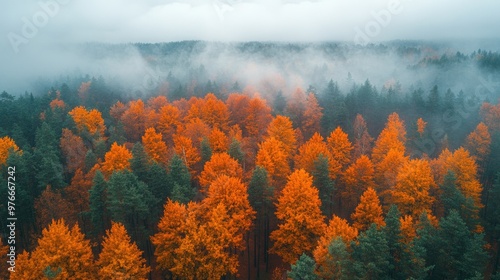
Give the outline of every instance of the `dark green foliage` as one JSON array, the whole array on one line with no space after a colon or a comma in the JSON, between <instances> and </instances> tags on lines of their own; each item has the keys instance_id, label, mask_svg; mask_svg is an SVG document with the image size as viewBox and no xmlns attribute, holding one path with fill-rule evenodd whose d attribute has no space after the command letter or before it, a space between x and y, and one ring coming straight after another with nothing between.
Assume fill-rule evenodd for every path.
<instances>
[{"instance_id":1,"label":"dark green foliage","mask_svg":"<svg viewBox=\"0 0 500 280\"><path fill-rule=\"evenodd\" d=\"M498 238L500 237L500 203L498 203L500 200L500 172L498 172L494 183L489 193L489 200L491 201L488 205L486 216L489 228L493 232L495 237Z\"/></svg>"},{"instance_id":2,"label":"dark green foliage","mask_svg":"<svg viewBox=\"0 0 500 280\"><path fill-rule=\"evenodd\" d=\"M159 219L162 212L163 206L167 199L171 194L173 186L169 182L169 177L167 171L165 167L158 163L154 162L151 166L148 172L146 181L144 181L147 185L149 190L156 199L156 204L152 206L153 211L151 214L154 219L155 220Z\"/></svg>"},{"instance_id":3,"label":"dark green foliage","mask_svg":"<svg viewBox=\"0 0 500 280\"><path fill-rule=\"evenodd\" d=\"M130 161L130 165L133 172L141 181L147 181L150 167L150 159L146 152L145 151L143 146L141 143L137 142L133 147L132 149L132 153L133 157Z\"/></svg>"},{"instance_id":4,"label":"dark green foliage","mask_svg":"<svg viewBox=\"0 0 500 280\"><path fill-rule=\"evenodd\" d=\"M117 122L119 123L115 126L111 126L108 128L109 136L110 134L108 141L109 143L113 143L115 142L119 145L120 145L124 144L127 140L125 134L125 133L122 122Z\"/></svg>"},{"instance_id":5,"label":"dark green foliage","mask_svg":"<svg viewBox=\"0 0 500 280\"><path fill-rule=\"evenodd\" d=\"M465 223L462 219L457 211L451 211L449 215L440 220L440 228L438 236L439 256L436 263L435 273L447 279L466 279L474 276L477 272L483 274L487 255L483 248L485 244L483 234L472 234Z\"/></svg>"},{"instance_id":6,"label":"dark green foliage","mask_svg":"<svg viewBox=\"0 0 500 280\"><path fill-rule=\"evenodd\" d=\"M39 191L37 195L43 191L47 185L51 185L54 189L61 188L65 185L63 178L63 167L60 160L59 155L58 142L52 129L47 123L43 123L41 127L37 130L36 137L36 148L34 152L34 155L36 178L38 182Z\"/></svg>"},{"instance_id":7,"label":"dark green foliage","mask_svg":"<svg viewBox=\"0 0 500 280\"><path fill-rule=\"evenodd\" d=\"M333 210L333 193L335 189L333 180L329 176L329 162L327 157L321 154L320 154L314 163L314 170L312 173L314 179L313 184L319 191L319 196L322 202L321 207L323 214L329 218Z\"/></svg>"},{"instance_id":8,"label":"dark green foliage","mask_svg":"<svg viewBox=\"0 0 500 280\"><path fill-rule=\"evenodd\" d=\"M444 182L441 186L442 193L441 196L441 200L444 206L445 214L449 214L451 210L460 211L461 207L465 202L465 198L461 192L457 189L456 184L456 177L453 172L449 171L444 178Z\"/></svg>"},{"instance_id":9,"label":"dark green foliage","mask_svg":"<svg viewBox=\"0 0 500 280\"><path fill-rule=\"evenodd\" d=\"M32 170L33 166L30 153L27 151L22 154L16 153L10 153L6 163L0 169L1 174L0 179L1 188L0 189L0 195L3 199L0 202L0 217L3 221L7 221L8 213L8 197L13 193L8 193L14 191L15 201L15 217L17 218L16 227L18 229L17 242L26 244L28 243L35 225L34 209L33 205L35 196L37 191L36 185ZM15 167L14 177L15 181L7 179L10 176L8 167ZM4 236L8 236L8 228L4 226L0 232L4 234ZM8 187L15 188L10 191Z\"/></svg>"},{"instance_id":10,"label":"dark green foliage","mask_svg":"<svg viewBox=\"0 0 500 280\"><path fill-rule=\"evenodd\" d=\"M106 215L107 211L106 206L106 197L107 183L104 178L103 174L99 170L97 170L93 179L93 184L89 192L90 212L90 218L92 223L93 229L93 235L98 236L104 234L106 226Z\"/></svg>"},{"instance_id":11,"label":"dark green foliage","mask_svg":"<svg viewBox=\"0 0 500 280\"><path fill-rule=\"evenodd\" d=\"M300 258L298 259L296 263L291 265L291 271L288 271L287 276L292 279L295 280L315 280L319 279L317 275L316 275L314 271L315 269L315 262L312 258L305 254L302 254Z\"/></svg>"},{"instance_id":12,"label":"dark green foliage","mask_svg":"<svg viewBox=\"0 0 500 280\"><path fill-rule=\"evenodd\" d=\"M390 278L395 279L424 279L426 270L424 257L424 249L420 247L412 242L409 245L402 242L401 234L400 213L396 205L391 205L385 219L386 226L383 228L388 244L391 257L390 260L390 264L392 268L389 273Z\"/></svg>"},{"instance_id":13,"label":"dark green foliage","mask_svg":"<svg viewBox=\"0 0 500 280\"><path fill-rule=\"evenodd\" d=\"M201 161L203 165L208 161L209 161L212 155L212 150L209 143L208 139L206 137L201 141L200 145L201 155Z\"/></svg>"},{"instance_id":14,"label":"dark green foliage","mask_svg":"<svg viewBox=\"0 0 500 280\"><path fill-rule=\"evenodd\" d=\"M136 238L142 237L146 234L144 224L152 218L150 214L153 206L157 204L157 199L150 192L147 185L141 181L130 171L119 171L112 174L108 182L106 202L106 206L112 220L116 222L120 222L124 224L128 232Z\"/></svg>"},{"instance_id":15,"label":"dark green foliage","mask_svg":"<svg viewBox=\"0 0 500 280\"><path fill-rule=\"evenodd\" d=\"M253 209L257 211L257 217L261 217L269 214L267 211L270 207L272 203L272 198L273 190L268 181L268 175L266 169L258 165L254 170L248 187L249 201Z\"/></svg>"},{"instance_id":16,"label":"dark green foliage","mask_svg":"<svg viewBox=\"0 0 500 280\"><path fill-rule=\"evenodd\" d=\"M320 273L324 269L330 272L334 272L331 274L329 279L342 280L347 280L352 278L351 271L352 261L350 257L350 254L345 243L340 236L333 239L328 248L329 258L328 257L325 263L326 268L319 267L317 268Z\"/></svg>"},{"instance_id":17,"label":"dark green foliage","mask_svg":"<svg viewBox=\"0 0 500 280\"><path fill-rule=\"evenodd\" d=\"M168 176L168 180L172 187L172 192L171 199L182 203L186 203L193 199L195 192L191 185L191 176L188 169L181 158L177 155L174 155L170 162Z\"/></svg>"},{"instance_id":18,"label":"dark green foliage","mask_svg":"<svg viewBox=\"0 0 500 280\"><path fill-rule=\"evenodd\" d=\"M243 151L242 151L240 142L237 139L233 138L230 144L228 152L229 155L236 160L242 165L243 165L244 155Z\"/></svg>"},{"instance_id":19,"label":"dark green foliage","mask_svg":"<svg viewBox=\"0 0 500 280\"><path fill-rule=\"evenodd\" d=\"M87 172L91 170L97 162L97 158L93 151L92 150L88 150L85 157L84 164L84 171Z\"/></svg>"},{"instance_id":20,"label":"dark green foliage","mask_svg":"<svg viewBox=\"0 0 500 280\"><path fill-rule=\"evenodd\" d=\"M434 228L424 216L421 216L420 227L417 231L418 237L415 241L416 244L424 248L426 252L426 266L432 267L427 276L428 279L466 279L474 277L477 274L483 274L487 258L487 254L484 250L484 235L472 233L457 211L451 210L449 215L441 219L439 225L439 229Z\"/></svg>"},{"instance_id":21,"label":"dark green foliage","mask_svg":"<svg viewBox=\"0 0 500 280\"><path fill-rule=\"evenodd\" d=\"M457 211L468 226L472 231L479 222L475 217L474 212L477 210L474 204L474 201L470 198L466 198L462 193L456 186L456 177L454 173L450 171L445 177L444 182L441 187L442 192L441 196L441 200L443 204L446 216L452 211Z\"/></svg>"},{"instance_id":22,"label":"dark green foliage","mask_svg":"<svg viewBox=\"0 0 500 280\"><path fill-rule=\"evenodd\" d=\"M391 264L391 258L389 245L385 234L382 230L378 230L376 225L372 224L370 228L366 231L361 233L357 239L358 243L354 242L350 243L353 250L352 256L353 260L353 270L354 276L358 279L390 279L390 271L395 268Z\"/></svg>"},{"instance_id":23,"label":"dark green foliage","mask_svg":"<svg viewBox=\"0 0 500 280\"><path fill-rule=\"evenodd\" d=\"M324 108L322 117L321 122L321 126L325 134L335 129L337 126L346 127L347 112L345 103L344 98L336 82L330 80L327 86L323 92L318 96L319 105Z\"/></svg>"},{"instance_id":24,"label":"dark green foliage","mask_svg":"<svg viewBox=\"0 0 500 280\"><path fill-rule=\"evenodd\" d=\"M437 112L441 107L441 98L440 93L436 84L430 91L428 98L428 100L427 105L430 112Z\"/></svg>"}]
</instances>

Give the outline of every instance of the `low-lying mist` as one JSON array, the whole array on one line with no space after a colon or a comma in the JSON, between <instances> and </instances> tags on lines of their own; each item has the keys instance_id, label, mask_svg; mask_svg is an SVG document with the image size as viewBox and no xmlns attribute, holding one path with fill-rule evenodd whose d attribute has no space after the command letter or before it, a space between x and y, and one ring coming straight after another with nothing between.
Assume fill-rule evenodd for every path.
<instances>
[{"instance_id":1,"label":"low-lying mist","mask_svg":"<svg viewBox=\"0 0 500 280\"><path fill-rule=\"evenodd\" d=\"M286 95L299 87L305 90L311 86L320 90L331 80L336 81L343 92L349 91L353 85L362 83L367 79L379 90L398 86L403 93L418 88L428 91L435 85L444 90L450 88L453 92L471 91L486 81L492 86L498 88L500 66L497 52L477 51L465 43L445 42L394 41L363 46L340 42L310 43L257 42L227 43L196 41L149 44L111 44L95 43L64 45L52 45L29 49L18 56L11 57L1 66L3 74L0 78L0 89L16 96L27 91L36 94L45 89L65 83L77 83L93 77L102 77L108 85L124 96L137 97L156 94L173 79L181 86L205 85L210 80L226 91L235 91L234 84L238 83L240 90L258 92L264 96L281 91ZM491 96L494 100L499 96Z\"/></svg>"}]
</instances>

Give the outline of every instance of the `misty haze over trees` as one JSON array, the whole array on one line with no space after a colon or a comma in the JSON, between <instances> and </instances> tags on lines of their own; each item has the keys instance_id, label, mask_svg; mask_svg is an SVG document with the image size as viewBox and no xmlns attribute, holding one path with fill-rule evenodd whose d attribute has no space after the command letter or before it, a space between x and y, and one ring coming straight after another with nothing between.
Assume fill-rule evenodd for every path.
<instances>
[{"instance_id":1,"label":"misty haze over trees","mask_svg":"<svg viewBox=\"0 0 500 280\"><path fill-rule=\"evenodd\" d=\"M72 51L77 59L71 71L30 78L23 83L5 81L5 89L0 95L0 162L3 186L8 186L9 166L16 167L17 260L15 273L8 274L5 261L2 265L2 277L14 279L115 279L119 277L137 279L344 279L498 279L499 272L500 175L500 53L487 50L458 51L451 43L396 41L362 46L345 43L282 43L260 42L230 43L185 41L153 44L79 44ZM2 254L8 254L6 223L9 212L2 199ZM8 197L8 189L2 187L0 197Z\"/></svg>"}]
</instances>

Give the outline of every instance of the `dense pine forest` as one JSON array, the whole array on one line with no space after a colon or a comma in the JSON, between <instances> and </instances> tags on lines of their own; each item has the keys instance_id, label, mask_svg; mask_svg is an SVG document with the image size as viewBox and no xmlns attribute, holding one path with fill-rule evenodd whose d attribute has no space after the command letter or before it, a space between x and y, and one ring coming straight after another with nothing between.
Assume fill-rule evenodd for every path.
<instances>
[{"instance_id":1,"label":"dense pine forest","mask_svg":"<svg viewBox=\"0 0 500 280\"><path fill-rule=\"evenodd\" d=\"M212 43L187 41L166 44L80 45L80 50L97 62L111 56L119 60L133 51L149 70L128 80L113 75L72 73L26 85L27 90L0 93L1 245L0 279L232 279L500 279L500 52L480 50L464 53L430 43L396 42L362 47L338 43L307 44L291 43ZM9 255L15 245L15 272L9 272ZM230 64L211 64L229 57L242 57ZM320 53L321 60L305 62L310 53ZM9 228L10 218L15 217L15 229Z\"/></svg>"}]
</instances>

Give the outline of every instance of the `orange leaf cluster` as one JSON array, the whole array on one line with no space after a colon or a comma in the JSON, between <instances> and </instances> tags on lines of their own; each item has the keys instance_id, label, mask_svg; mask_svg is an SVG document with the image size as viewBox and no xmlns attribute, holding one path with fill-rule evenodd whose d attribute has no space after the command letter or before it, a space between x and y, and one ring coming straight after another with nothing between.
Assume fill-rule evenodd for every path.
<instances>
[{"instance_id":1,"label":"orange leaf cluster","mask_svg":"<svg viewBox=\"0 0 500 280\"><path fill-rule=\"evenodd\" d=\"M123 225L119 223L113 223L110 230L107 231L102 243L102 250L96 263L98 269L97 274L99 278L104 280L123 279L131 279L144 280L148 279L148 275L150 268L146 265L146 261L142 256L142 252L135 243L132 242Z\"/></svg>"},{"instance_id":2,"label":"orange leaf cluster","mask_svg":"<svg viewBox=\"0 0 500 280\"><path fill-rule=\"evenodd\" d=\"M71 173L75 171L79 168L84 168L85 159L88 149L86 148L82 138L79 136L73 134L70 129L63 128L62 133L60 140L60 147L63 154L66 160L66 170Z\"/></svg>"},{"instance_id":3,"label":"orange leaf cluster","mask_svg":"<svg viewBox=\"0 0 500 280\"><path fill-rule=\"evenodd\" d=\"M277 230L271 232L270 238L275 242L270 251L279 255L286 263L294 263L302 253L311 251L316 244L317 238L323 234L325 229L325 218L322 214L320 209L321 203L318 190L312 184L313 179L305 170L299 169L294 172L288 177L288 181L281 194L276 205L276 216L280 221Z\"/></svg>"},{"instance_id":4,"label":"orange leaf cluster","mask_svg":"<svg viewBox=\"0 0 500 280\"><path fill-rule=\"evenodd\" d=\"M82 106L78 106L73 109L68 113L73 119L77 128L79 133L86 131L93 135L103 136L106 129L101 113L97 110L93 109L89 111Z\"/></svg>"},{"instance_id":5,"label":"orange leaf cluster","mask_svg":"<svg viewBox=\"0 0 500 280\"><path fill-rule=\"evenodd\" d=\"M383 217L382 216L382 208L377 194L373 188L368 188L362 195L359 203L351 217L354 222L353 226L360 231L367 230L374 222L378 227L386 225Z\"/></svg>"},{"instance_id":6,"label":"orange leaf cluster","mask_svg":"<svg viewBox=\"0 0 500 280\"><path fill-rule=\"evenodd\" d=\"M417 121L417 132L419 133L420 137L422 137L426 127L427 123L428 122L426 122L421 118L420 117Z\"/></svg>"},{"instance_id":7,"label":"orange leaf cluster","mask_svg":"<svg viewBox=\"0 0 500 280\"><path fill-rule=\"evenodd\" d=\"M132 154L124 145L120 146L115 141L112 145L110 150L105 154L104 161L102 164L101 169L104 175L107 176L111 175L115 171L123 170L126 169L130 169L130 159L132 159Z\"/></svg>"},{"instance_id":8,"label":"orange leaf cluster","mask_svg":"<svg viewBox=\"0 0 500 280\"><path fill-rule=\"evenodd\" d=\"M434 178L428 160L416 159L407 162L400 168L397 176L396 183L392 192L392 201L396 204L403 215L411 215L416 220L424 210L431 214L431 209L434 199L430 194L430 190L435 187Z\"/></svg>"},{"instance_id":9,"label":"orange leaf cluster","mask_svg":"<svg viewBox=\"0 0 500 280\"><path fill-rule=\"evenodd\" d=\"M273 137L269 137L264 142L259 145L259 149L256 156L256 165L264 167L268 173L270 184L275 187L281 187L285 182L286 178L290 172L290 167L288 163L288 157L286 153L285 146L281 141Z\"/></svg>"},{"instance_id":10,"label":"orange leaf cluster","mask_svg":"<svg viewBox=\"0 0 500 280\"><path fill-rule=\"evenodd\" d=\"M211 159L205 163L204 168L199 177L200 185L206 189L210 185L219 177L225 175L238 178L242 178L243 174L243 170L239 163L228 154L226 153L217 153L212 155Z\"/></svg>"},{"instance_id":11,"label":"orange leaf cluster","mask_svg":"<svg viewBox=\"0 0 500 280\"><path fill-rule=\"evenodd\" d=\"M482 122L477 125L476 129L467 136L465 147L475 158L479 162L483 162L489 154L490 152L491 137L487 126Z\"/></svg>"},{"instance_id":12,"label":"orange leaf cluster","mask_svg":"<svg viewBox=\"0 0 500 280\"><path fill-rule=\"evenodd\" d=\"M19 148L14 141L14 140L7 136L5 136L0 138L0 166L4 165L6 162L8 158L10 150L15 152L19 151Z\"/></svg>"},{"instance_id":13,"label":"orange leaf cluster","mask_svg":"<svg viewBox=\"0 0 500 280\"><path fill-rule=\"evenodd\" d=\"M320 238L317 246L313 253L313 255L317 265L317 271L319 272L319 276L325 279L329 279L333 273L328 265L327 267L328 259L332 260L332 256L329 254L328 249L330 245L335 238L341 237L343 241L348 244L355 239L358 235L358 231L355 227L350 226L346 220L334 215L330 221L324 233Z\"/></svg>"},{"instance_id":14,"label":"orange leaf cluster","mask_svg":"<svg viewBox=\"0 0 500 280\"><path fill-rule=\"evenodd\" d=\"M168 156L167 151L167 145L163 141L161 133L156 133L156 130L153 128L147 128L145 133L142 137L142 143L144 147L145 152L148 154L151 159L157 162L165 164L167 163Z\"/></svg>"},{"instance_id":15,"label":"orange leaf cluster","mask_svg":"<svg viewBox=\"0 0 500 280\"><path fill-rule=\"evenodd\" d=\"M17 280L34 279L45 279L48 272L57 275L54 279L94 279L96 278L92 252L89 241L84 239L84 235L80 232L80 228L76 225L70 230L63 220L53 221L48 227L42 231L42 236L38 241L38 245L34 251L30 254L26 252L20 255L16 263L16 272L11 274L11 279Z\"/></svg>"}]
</instances>

